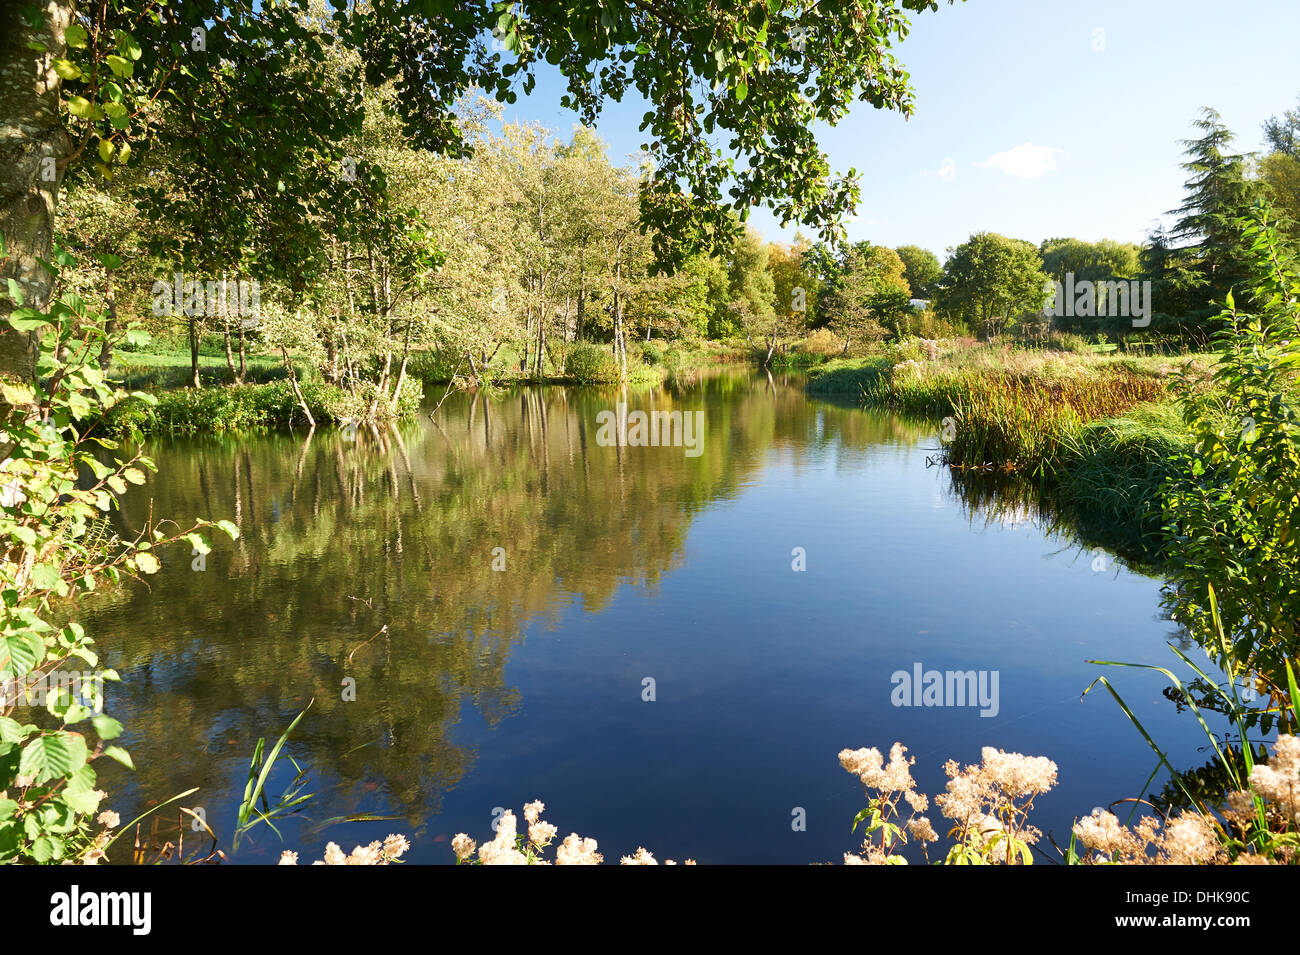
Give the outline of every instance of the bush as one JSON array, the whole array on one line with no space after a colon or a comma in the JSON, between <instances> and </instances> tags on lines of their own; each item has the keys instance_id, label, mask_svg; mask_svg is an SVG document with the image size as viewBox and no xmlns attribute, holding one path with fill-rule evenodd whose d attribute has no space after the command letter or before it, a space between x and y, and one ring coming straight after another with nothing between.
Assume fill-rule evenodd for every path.
<instances>
[{"instance_id":1,"label":"bush","mask_svg":"<svg viewBox=\"0 0 1300 955\"><path fill-rule=\"evenodd\" d=\"M1183 399L1186 423L1194 438L1194 447L1179 459L1180 475L1164 488L1166 532L1177 543L1173 583L1166 595L1170 610L1231 675L1253 670L1279 698L1286 695L1285 661L1300 655L1300 417L1300 402L1295 400L1300 354L1300 279L1264 209L1255 220L1244 220L1243 256L1252 270L1254 315L1239 309L1229 295L1217 340L1224 352L1212 379L1219 394L1203 392L1194 380L1186 381ZM1216 615L1221 617L1226 639L1212 625ZM1217 592L1217 612L1211 589Z\"/></svg>"},{"instance_id":2,"label":"bush","mask_svg":"<svg viewBox=\"0 0 1300 955\"><path fill-rule=\"evenodd\" d=\"M617 381L619 376L619 371L611 353L602 347L591 343L580 342L573 345L569 353L566 364L566 375L584 384Z\"/></svg>"},{"instance_id":3,"label":"bush","mask_svg":"<svg viewBox=\"0 0 1300 955\"><path fill-rule=\"evenodd\" d=\"M158 547L182 540L195 551L207 553L210 545L200 531L216 526L234 538L238 529L228 522L197 521L188 529L169 535L152 520L135 535L119 536L107 515L131 485L143 485L154 463L144 456L119 453L114 443L89 436L81 422L97 420L120 396L103 377L93 357L107 340L103 317L73 293L55 299L46 313L27 307L17 283L9 283L15 306L9 322L18 328L45 328L38 367L44 386L6 377L1 381L0 427L8 441L4 492L0 497L0 589L5 593L0 612L0 862L91 863L103 858L121 822L117 814L100 806L105 794L97 786L104 759L134 768L129 754L116 743L123 726L103 712L103 682L119 680L117 672L102 666L82 625L76 622L74 595L86 596L121 577L149 575L159 571ZM68 253L58 248L52 259L64 268L75 264ZM124 335L140 343L148 337L133 326ZM57 286L61 268L46 264Z\"/></svg>"},{"instance_id":4,"label":"bush","mask_svg":"<svg viewBox=\"0 0 1300 955\"><path fill-rule=\"evenodd\" d=\"M665 350L662 345L656 342L643 342L641 345L641 356L642 360L645 364L653 366L663 364L665 357Z\"/></svg>"},{"instance_id":5,"label":"bush","mask_svg":"<svg viewBox=\"0 0 1300 955\"><path fill-rule=\"evenodd\" d=\"M241 432L306 423L289 381L283 380L265 384L168 391L157 395L152 403L142 397L133 397L120 402L107 416L105 424L110 433L140 436L153 433ZM319 424L346 420L361 421L367 418L376 385L366 382L353 391L310 378L299 383L314 420ZM400 418L414 416L424 395L421 383L408 375L397 403L396 416ZM379 407L381 417L387 406L381 401Z\"/></svg>"},{"instance_id":6,"label":"bush","mask_svg":"<svg viewBox=\"0 0 1300 955\"><path fill-rule=\"evenodd\" d=\"M802 351L811 355L830 357L839 356L843 351L843 342L828 329L823 328L813 332L797 347Z\"/></svg>"}]
</instances>

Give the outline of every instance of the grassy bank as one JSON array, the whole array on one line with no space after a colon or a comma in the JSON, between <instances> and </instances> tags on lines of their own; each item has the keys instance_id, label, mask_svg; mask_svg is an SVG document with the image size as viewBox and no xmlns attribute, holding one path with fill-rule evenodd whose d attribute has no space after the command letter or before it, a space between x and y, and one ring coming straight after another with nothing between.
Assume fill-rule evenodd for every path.
<instances>
[{"instance_id":1,"label":"grassy bank","mask_svg":"<svg viewBox=\"0 0 1300 955\"><path fill-rule=\"evenodd\" d=\"M112 409L105 419L106 429L113 434L139 436L154 434L184 434L252 431L306 425L306 419L288 380L278 380L260 384L249 384L200 389L182 388L153 393L154 403L135 397L127 398ZM300 382L303 396L317 424L338 423L347 419L357 421L366 419L369 400L367 393L357 394L339 387L311 379ZM424 391L418 381L409 379L404 383L396 417L407 417L417 412Z\"/></svg>"},{"instance_id":2,"label":"grassy bank","mask_svg":"<svg viewBox=\"0 0 1300 955\"><path fill-rule=\"evenodd\" d=\"M920 417L940 419L945 461L955 469L998 473L1051 498L1051 506L1072 515L1089 536L1143 560L1154 557L1159 537L1158 487L1170 473L1170 459L1190 442L1172 392L1175 374L1184 369L1198 376L1211 361L1207 356L1144 357L1092 351L1070 352L991 345L949 346L919 360L886 353L863 359L835 360L810 370L809 393L830 396L858 395L869 405Z\"/></svg>"},{"instance_id":3,"label":"grassy bank","mask_svg":"<svg viewBox=\"0 0 1300 955\"><path fill-rule=\"evenodd\" d=\"M619 381L619 369L609 344L578 342L549 344L540 377L531 367L522 367L520 352L506 345L495 353L486 367L480 362L472 370L464 354L430 349L413 353L407 372L429 386L445 386L455 377L470 377L476 370L480 378L496 385L523 384L605 384ZM668 342L654 340L628 344L627 383L637 386L684 383L704 368L751 361L751 350L742 343L706 341Z\"/></svg>"},{"instance_id":4,"label":"grassy bank","mask_svg":"<svg viewBox=\"0 0 1300 955\"><path fill-rule=\"evenodd\" d=\"M215 346L209 341L200 355L200 389L190 388L191 360L188 351L166 346L147 351L118 350L108 376L130 389L149 392L156 402L131 397L112 409L104 424L110 433L133 435L254 431L303 425L307 422L289 383L287 372L279 356L249 355L245 384L235 384L223 352L213 354ZM627 384L635 388L690 385L703 368L750 360L750 354L742 343L692 342L688 344L643 342L629 349ZM520 354L502 347L480 379L495 385L538 384L610 384L620 379L610 346L578 342L549 349L543 377L520 369ZM414 353L408 362L407 383L397 409L398 418L416 414L423 393L439 394L455 376L459 381L471 375L468 362L461 356L429 350ZM304 362L294 362L304 397L317 424L366 419L371 395L363 389L358 395L322 381Z\"/></svg>"}]
</instances>

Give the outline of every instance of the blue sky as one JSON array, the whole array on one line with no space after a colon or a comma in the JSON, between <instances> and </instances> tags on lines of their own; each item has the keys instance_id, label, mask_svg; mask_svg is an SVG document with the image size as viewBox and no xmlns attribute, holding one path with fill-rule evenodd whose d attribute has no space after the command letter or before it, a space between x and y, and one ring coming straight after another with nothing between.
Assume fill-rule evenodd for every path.
<instances>
[{"instance_id":1,"label":"blue sky","mask_svg":"<svg viewBox=\"0 0 1300 955\"><path fill-rule=\"evenodd\" d=\"M1295 106L1300 90L1300 1L1284 0L1224 3L1198 0L971 0L912 17L913 31L898 51L911 76L918 106L910 121L860 103L838 127L819 129L819 139L838 172L853 167L861 174L862 202L848 226L849 238L887 245L920 244L940 255L975 231L990 230L1037 242L1054 235L1139 242L1162 214L1182 201L1181 140L1192 135L1191 122L1203 104L1218 109L1244 152L1261 148L1263 121ZM643 139L636 129L646 104L631 96L607 106L598 129L617 161L638 150ZM556 77L541 76L535 93L507 109L507 118L539 121L567 136L577 117L558 107L560 85ZM770 240L793 236L762 208L750 220Z\"/></svg>"}]
</instances>

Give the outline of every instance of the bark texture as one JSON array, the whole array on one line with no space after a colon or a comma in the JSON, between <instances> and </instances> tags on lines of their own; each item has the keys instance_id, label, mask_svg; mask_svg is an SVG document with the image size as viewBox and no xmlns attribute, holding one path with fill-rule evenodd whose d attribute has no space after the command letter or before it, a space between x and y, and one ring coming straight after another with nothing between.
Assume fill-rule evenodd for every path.
<instances>
[{"instance_id":1,"label":"bark texture","mask_svg":"<svg viewBox=\"0 0 1300 955\"><path fill-rule=\"evenodd\" d=\"M15 279L22 289L28 306L44 311L50 299L52 278L37 260L52 257L56 201L70 144L59 114L60 80L53 67L54 59L66 53L65 33L72 16L72 3L49 0L39 7L43 21L33 28L21 17L19 0L0 0L0 233L4 239L7 255L0 264L0 288L7 288L7 279ZM5 320L14 306L7 293L0 295L0 376L29 382L35 379L40 333L14 331ZM30 47L32 43L44 44L44 53Z\"/></svg>"}]
</instances>

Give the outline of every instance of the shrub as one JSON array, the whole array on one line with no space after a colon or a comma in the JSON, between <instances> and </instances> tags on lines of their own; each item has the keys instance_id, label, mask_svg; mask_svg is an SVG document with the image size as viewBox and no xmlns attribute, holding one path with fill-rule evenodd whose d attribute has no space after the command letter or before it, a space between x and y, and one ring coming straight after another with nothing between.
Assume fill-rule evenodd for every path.
<instances>
[{"instance_id":1,"label":"shrub","mask_svg":"<svg viewBox=\"0 0 1300 955\"><path fill-rule=\"evenodd\" d=\"M592 343L581 342L573 345L568 355L566 366L566 375L584 384L617 381L619 376L618 367L611 353L602 347Z\"/></svg>"},{"instance_id":2,"label":"shrub","mask_svg":"<svg viewBox=\"0 0 1300 955\"><path fill-rule=\"evenodd\" d=\"M1173 584L1166 593L1169 608L1230 673L1256 669L1283 695L1282 661L1300 656L1300 403L1297 399L1297 372L1300 367L1300 279L1263 207L1242 223L1244 253L1253 281L1254 314L1239 309L1229 294L1216 341L1224 350L1212 377L1218 394L1201 392L1191 380L1184 381L1185 418L1195 446L1179 458L1180 472L1164 489L1166 532L1176 542ZM1222 642L1212 627L1211 586L1215 589L1227 639Z\"/></svg>"},{"instance_id":3,"label":"shrub","mask_svg":"<svg viewBox=\"0 0 1300 955\"><path fill-rule=\"evenodd\" d=\"M648 365L658 365L663 363L665 359L665 350L659 342L641 342L641 357L643 362Z\"/></svg>"},{"instance_id":4,"label":"shrub","mask_svg":"<svg viewBox=\"0 0 1300 955\"><path fill-rule=\"evenodd\" d=\"M843 351L843 342L828 329L816 329L799 345L799 349L809 354L828 357L839 356Z\"/></svg>"},{"instance_id":5,"label":"shrub","mask_svg":"<svg viewBox=\"0 0 1300 955\"><path fill-rule=\"evenodd\" d=\"M123 732L120 723L104 713L103 681L117 681L116 671L101 668L91 640L78 622L55 623L55 603L125 577L153 574L160 568L157 549L180 539L202 554L210 547L201 530L215 526L235 537L234 524L201 522L170 536L152 522L131 539L114 533L106 516L129 486L143 484L154 464L143 455L118 456L116 443L91 433L94 424L121 396L105 380L94 358L106 340L103 317L73 293L58 296L45 313L26 307L18 284L8 285L15 305L8 322L19 331L44 329L38 365L42 385L4 379L0 423L6 445L0 513L0 681L0 862L94 862L103 856L120 821L116 813L99 810L105 794L98 789L96 762L105 757L131 768L130 755L113 741ZM74 265L72 256L58 249L49 266L57 288L61 269ZM139 344L147 338L133 326L121 337ZM75 659L75 681L62 667ZM84 665L93 671L88 682L79 671Z\"/></svg>"}]
</instances>

